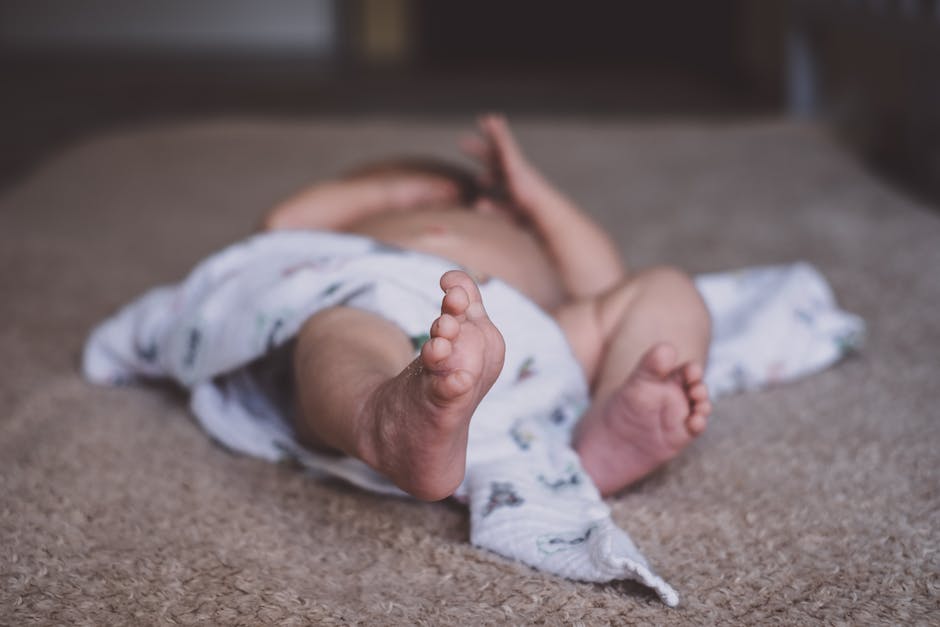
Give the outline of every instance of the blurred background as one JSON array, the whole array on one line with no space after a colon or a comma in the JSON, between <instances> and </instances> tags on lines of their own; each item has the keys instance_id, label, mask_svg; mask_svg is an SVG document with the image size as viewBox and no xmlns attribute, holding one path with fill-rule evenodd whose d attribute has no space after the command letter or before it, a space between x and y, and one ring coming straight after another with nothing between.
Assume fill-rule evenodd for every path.
<instances>
[{"instance_id":1,"label":"blurred background","mask_svg":"<svg viewBox=\"0 0 940 627\"><path fill-rule=\"evenodd\" d=\"M24 177L45 155L80 137L121 126L224 115L438 118L468 119L479 111L498 110L517 115L716 120L776 116L820 120L875 172L913 196L940 207L940 0L661 0L653 2L518 0L132 0L0 0L0 68L3 72L0 125L0 187Z\"/></svg>"}]
</instances>

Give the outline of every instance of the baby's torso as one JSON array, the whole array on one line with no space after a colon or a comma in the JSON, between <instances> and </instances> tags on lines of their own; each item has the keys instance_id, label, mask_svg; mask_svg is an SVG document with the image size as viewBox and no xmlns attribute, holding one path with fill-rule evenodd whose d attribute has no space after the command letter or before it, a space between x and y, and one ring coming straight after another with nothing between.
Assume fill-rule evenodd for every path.
<instances>
[{"instance_id":1,"label":"baby's torso","mask_svg":"<svg viewBox=\"0 0 940 627\"><path fill-rule=\"evenodd\" d=\"M517 223L509 217L498 213L481 213L471 210L456 207L413 210L405 212L390 212L368 217L346 228L348 232L364 235L389 244L450 259L463 266L482 279L487 275L496 277L513 286L546 310L552 310L564 301L563 288L548 254L537 235Z\"/></svg>"}]
</instances>

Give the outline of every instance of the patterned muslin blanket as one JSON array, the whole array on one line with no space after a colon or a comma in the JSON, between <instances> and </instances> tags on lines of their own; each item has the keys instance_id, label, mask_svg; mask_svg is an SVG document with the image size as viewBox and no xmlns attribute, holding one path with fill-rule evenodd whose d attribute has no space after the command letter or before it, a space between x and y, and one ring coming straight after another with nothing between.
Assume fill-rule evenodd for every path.
<instances>
[{"instance_id":1,"label":"patterned muslin blanket","mask_svg":"<svg viewBox=\"0 0 940 627\"><path fill-rule=\"evenodd\" d=\"M362 488L389 494L405 494L359 460L317 454L298 445L290 425L293 395L289 361L292 340L305 320L318 310L341 304L376 313L396 323L419 346L440 309L439 276L456 265L444 259L394 248L360 236L309 231L260 234L232 245L201 262L180 284L152 289L97 327L87 342L82 363L86 377L97 383L122 384L143 377L171 377L191 391L191 409L204 429L228 448L274 461L294 459L316 473L338 476ZM678 593L653 571L625 531L619 528L570 445L571 430L589 401L587 383L559 327L542 310L504 282L493 279L479 286L488 312L507 342L504 370L471 419L465 478L454 497L470 506L472 544L546 571L577 580L600 582L629 578L653 588L670 607L678 603ZM796 264L701 276L695 280L714 318L714 336L705 378L713 396L794 378L823 368L860 343L865 327L859 318L839 310L824 279L810 265Z\"/></svg>"}]
</instances>

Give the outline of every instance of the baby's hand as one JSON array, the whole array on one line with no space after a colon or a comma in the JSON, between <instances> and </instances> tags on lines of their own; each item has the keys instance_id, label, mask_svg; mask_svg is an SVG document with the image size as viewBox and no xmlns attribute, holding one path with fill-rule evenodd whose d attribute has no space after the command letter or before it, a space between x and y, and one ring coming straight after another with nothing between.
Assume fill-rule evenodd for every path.
<instances>
[{"instance_id":1,"label":"baby's hand","mask_svg":"<svg viewBox=\"0 0 940 627\"><path fill-rule=\"evenodd\" d=\"M488 195L478 204L481 210L507 210L529 218L537 211L542 197L549 186L546 180L526 158L511 132L504 116L489 114L481 117L478 122L479 133L468 134L461 138L460 146L463 151L480 162L484 169L480 182Z\"/></svg>"}]
</instances>

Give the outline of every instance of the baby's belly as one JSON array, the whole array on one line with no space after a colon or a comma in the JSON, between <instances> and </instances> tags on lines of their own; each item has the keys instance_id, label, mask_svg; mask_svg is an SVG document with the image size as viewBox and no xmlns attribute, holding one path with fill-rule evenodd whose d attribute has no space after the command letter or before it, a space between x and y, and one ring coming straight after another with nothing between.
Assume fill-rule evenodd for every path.
<instances>
[{"instance_id":1,"label":"baby's belly","mask_svg":"<svg viewBox=\"0 0 940 627\"><path fill-rule=\"evenodd\" d=\"M552 310L564 301L563 288L547 253L536 235L505 216L498 214L483 214L464 208L436 208L382 214L369 217L348 227L349 232L365 235L386 243L447 258L468 269L479 282L489 276L497 277L513 286L545 309Z\"/></svg>"}]
</instances>

